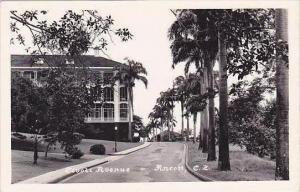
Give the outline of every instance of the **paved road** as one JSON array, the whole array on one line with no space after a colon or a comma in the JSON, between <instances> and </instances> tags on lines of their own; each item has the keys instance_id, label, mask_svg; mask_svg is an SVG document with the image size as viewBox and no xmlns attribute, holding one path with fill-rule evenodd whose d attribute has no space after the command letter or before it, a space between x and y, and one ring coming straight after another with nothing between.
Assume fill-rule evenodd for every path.
<instances>
[{"instance_id":1,"label":"paved road","mask_svg":"<svg viewBox=\"0 0 300 192\"><path fill-rule=\"evenodd\" d=\"M162 142L160 143L152 143L150 146L126 156L120 156L117 160L98 166L83 173L80 173L69 178L63 181L63 183L92 183L137 182L177 182L200 181L193 176L185 169L184 162L184 145L181 143L172 143Z\"/></svg>"}]
</instances>

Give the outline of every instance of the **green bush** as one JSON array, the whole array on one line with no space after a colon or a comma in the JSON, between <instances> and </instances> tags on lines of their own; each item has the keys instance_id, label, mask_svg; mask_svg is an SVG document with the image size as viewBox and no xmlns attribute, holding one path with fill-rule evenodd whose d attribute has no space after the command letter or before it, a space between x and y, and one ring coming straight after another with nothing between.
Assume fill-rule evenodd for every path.
<instances>
[{"instance_id":1,"label":"green bush","mask_svg":"<svg viewBox=\"0 0 300 192\"><path fill-rule=\"evenodd\" d=\"M235 91L231 100L228 107L229 135L230 142L237 145L244 146L249 153L256 154L260 157L268 156L274 158L276 142L275 144L276 133L275 128L275 123L276 109L275 100L270 101L264 100L264 94L266 91L266 86L263 86L261 79L256 79L250 84L246 82L241 82L234 87ZM215 119L218 121L218 118Z\"/></svg>"},{"instance_id":2,"label":"green bush","mask_svg":"<svg viewBox=\"0 0 300 192\"><path fill-rule=\"evenodd\" d=\"M72 159L80 159L84 154L80 149L76 148L72 155Z\"/></svg>"},{"instance_id":3,"label":"green bush","mask_svg":"<svg viewBox=\"0 0 300 192\"><path fill-rule=\"evenodd\" d=\"M61 147L64 151L66 155L72 156L72 154L76 151L77 147L74 147L79 144L84 137L85 136L81 134L76 132L71 132L63 131L62 133L58 135L58 140L61 144Z\"/></svg>"},{"instance_id":4,"label":"green bush","mask_svg":"<svg viewBox=\"0 0 300 192\"><path fill-rule=\"evenodd\" d=\"M140 137L133 137L133 142L140 142Z\"/></svg>"},{"instance_id":5,"label":"green bush","mask_svg":"<svg viewBox=\"0 0 300 192\"><path fill-rule=\"evenodd\" d=\"M90 148L90 151L92 154L103 155L105 154L106 150L104 145L102 144L94 144L96 145L92 145Z\"/></svg>"}]
</instances>

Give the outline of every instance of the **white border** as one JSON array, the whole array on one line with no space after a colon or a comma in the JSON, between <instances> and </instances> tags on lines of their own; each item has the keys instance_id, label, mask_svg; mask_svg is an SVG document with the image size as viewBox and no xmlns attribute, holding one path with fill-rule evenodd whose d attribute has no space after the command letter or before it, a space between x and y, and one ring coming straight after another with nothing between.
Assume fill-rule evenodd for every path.
<instances>
[{"instance_id":1,"label":"white border","mask_svg":"<svg viewBox=\"0 0 300 192\"><path fill-rule=\"evenodd\" d=\"M235 1L229 1L213 0L209 1L166 1L164 2L152 1L140 2L142 1L120 2L114 1L110 2L82 1L64 1L43 1L23 2L19 1L11 2L1 2L1 42L1 69L0 81L1 83L1 98L0 102L1 110L0 128L1 138L1 191L13 192L17 191L28 192L44 190L44 192L51 191L59 192L69 190L74 192L81 191L122 191L127 190L132 192L139 191L201 191L241 191L245 192L252 191L270 191L275 192L296 191L300 191L299 182L300 181L299 174L299 150L299 84L299 11L299 1L286 1L282 0L274 1ZM9 34L9 10L40 9L94 9L98 7L102 9L106 7L113 7L122 11L126 11L126 7L133 7L137 9L152 9L154 10L158 7L169 9L182 8L255 8L287 8L289 11L289 17L290 75L290 89L289 93L290 105L290 117L289 121L290 125L290 181L272 181L256 182L252 181L230 182L221 182L211 183L193 182L181 183L177 182L167 183L140 183L88 184L52 184L46 185L28 184L24 185L18 184L10 185L11 171L10 130L10 66L9 39L6 34Z\"/></svg>"}]
</instances>

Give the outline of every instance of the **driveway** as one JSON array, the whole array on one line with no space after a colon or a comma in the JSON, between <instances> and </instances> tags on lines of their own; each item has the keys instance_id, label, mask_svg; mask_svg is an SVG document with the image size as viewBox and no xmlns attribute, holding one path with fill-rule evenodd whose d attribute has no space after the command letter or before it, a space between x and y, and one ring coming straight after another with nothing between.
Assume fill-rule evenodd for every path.
<instances>
[{"instance_id":1,"label":"driveway","mask_svg":"<svg viewBox=\"0 0 300 192\"><path fill-rule=\"evenodd\" d=\"M124 156L119 156L118 159L108 163L103 164L75 175L66 179L61 183L110 183L133 182L192 182L199 181L196 177L192 176L185 168L184 162L185 152L183 143L159 142L155 142L148 147L128 155Z\"/></svg>"}]
</instances>

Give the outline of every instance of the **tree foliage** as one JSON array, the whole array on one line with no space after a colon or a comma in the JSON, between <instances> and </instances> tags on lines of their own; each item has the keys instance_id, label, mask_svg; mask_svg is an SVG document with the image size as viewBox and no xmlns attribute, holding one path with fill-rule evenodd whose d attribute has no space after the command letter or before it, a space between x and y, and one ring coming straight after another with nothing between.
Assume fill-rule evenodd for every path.
<instances>
[{"instance_id":1,"label":"tree foliage","mask_svg":"<svg viewBox=\"0 0 300 192\"><path fill-rule=\"evenodd\" d=\"M122 41L127 41L133 37L127 28L114 28L114 20L110 15L106 16L101 16L96 10L83 10L80 12L76 12L72 10L66 11L60 19L52 21L47 18L48 12L43 10L40 11L36 10L20 12L16 11L11 11L11 21L10 26L13 36L10 38L12 43L17 42L20 44L25 45L28 40L27 40L22 32L22 28L27 28L30 32L32 36L32 45L27 45L27 51L33 54L58 54L74 56L81 55L87 52L90 48L97 49L102 51L106 49L108 44L112 41L112 34L120 37Z\"/></svg>"},{"instance_id":2,"label":"tree foliage","mask_svg":"<svg viewBox=\"0 0 300 192\"><path fill-rule=\"evenodd\" d=\"M230 101L228 109L229 125L231 128L229 132L230 136L230 141L235 144L245 147L248 152L255 154L257 154L262 157L266 155L269 156L274 157L275 149L275 129L274 125L275 117L275 104L274 100L266 101L266 96L271 94L274 90L274 88L266 85L264 79L256 78L251 83L247 81L242 81L232 87L236 90L232 94L232 100Z\"/></svg>"},{"instance_id":3,"label":"tree foliage","mask_svg":"<svg viewBox=\"0 0 300 192\"><path fill-rule=\"evenodd\" d=\"M43 88L37 87L30 80L22 77L18 74L14 73L12 74L11 93L11 103L12 125L12 130L19 132L37 133L41 134L47 132L46 126L49 120L47 114L48 116L48 104L45 90Z\"/></svg>"}]
</instances>

